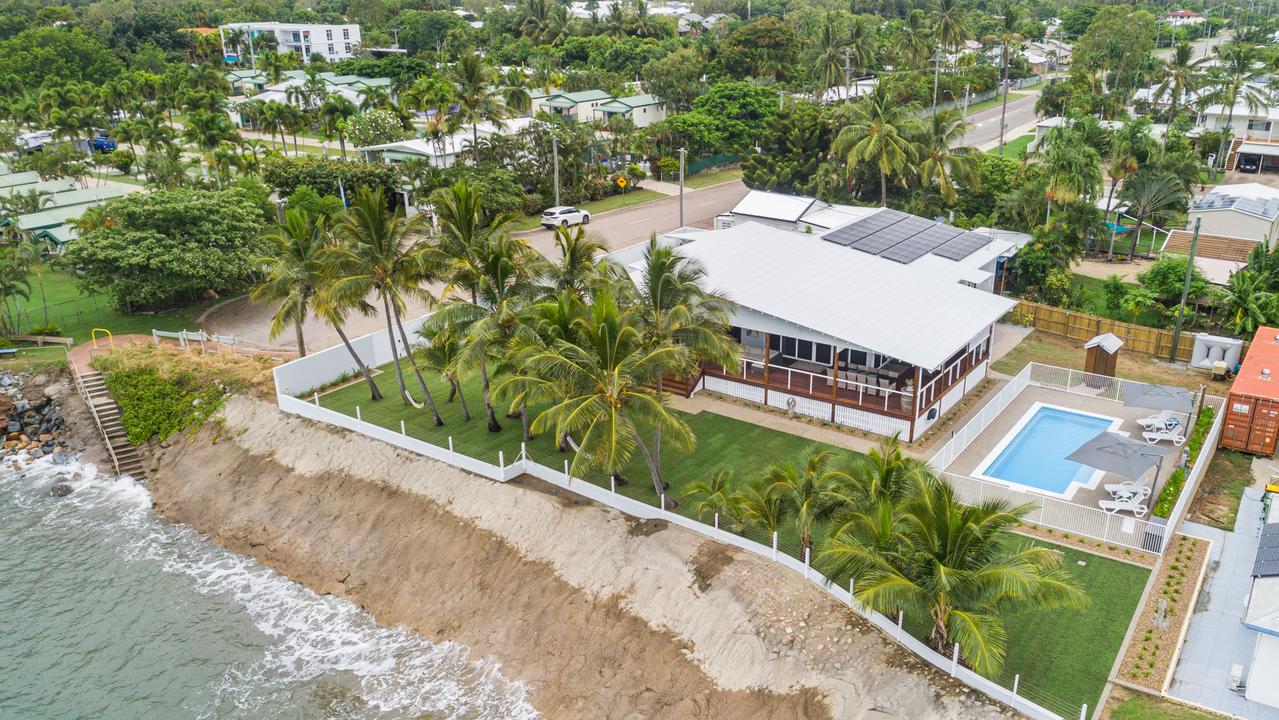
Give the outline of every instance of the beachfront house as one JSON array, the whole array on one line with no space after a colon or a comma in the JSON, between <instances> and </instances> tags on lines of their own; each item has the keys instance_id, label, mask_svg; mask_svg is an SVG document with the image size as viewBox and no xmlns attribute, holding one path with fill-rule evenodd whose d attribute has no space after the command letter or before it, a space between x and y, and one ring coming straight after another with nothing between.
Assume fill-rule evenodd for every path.
<instances>
[{"instance_id":1,"label":"beachfront house","mask_svg":"<svg viewBox=\"0 0 1279 720\"><path fill-rule=\"evenodd\" d=\"M794 198L783 217L792 219L790 228L735 213L732 224L715 230L681 229L660 239L706 267L708 286L721 290L735 303L730 334L741 344L743 363L737 371L706 363L695 377L670 385L675 392L710 391L789 412L887 436L898 434L907 441L919 437L986 377L993 325L1016 304L990 291L1017 245L887 208L856 208L864 213L831 229L796 227L806 213L839 211L837 206L820 207L810 198ZM641 245L609 256L637 274L643 250ZM766 211L762 206L779 197L755 197L745 210Z\"/></svg>"}]
</instances>

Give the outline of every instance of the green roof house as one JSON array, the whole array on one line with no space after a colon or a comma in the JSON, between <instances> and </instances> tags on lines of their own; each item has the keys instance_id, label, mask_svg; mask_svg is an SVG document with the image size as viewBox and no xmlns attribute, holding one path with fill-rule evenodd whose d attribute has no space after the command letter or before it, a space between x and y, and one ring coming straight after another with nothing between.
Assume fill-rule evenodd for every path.
<instances>
[{"instance_id":1,"label":"green roof house","mask_svg":"<svg viewBox=\"0 0 1279 720\"><path fill-rule=\"evenodd\" d=\"M667 115L664 101L651 93L612 99L595 107L596 119L606 123L615 116L625 117L631 120L637 128L642 128L665 119Z\"/></svg>"},{"instance_id":2,"label":"green roof house","mask_svg":"<svg viewBox=\"0 0 1279 720\"><path fill-rule=\"evenodd\" d=\"M612 99L612 95L602 90L588 90L572 93L554 92L541 98L534 98L532 108L533 112L544 111L551 114L556 114L575 121L588 122L597 119L596 108Z\"/></svg>"}]
</instances>

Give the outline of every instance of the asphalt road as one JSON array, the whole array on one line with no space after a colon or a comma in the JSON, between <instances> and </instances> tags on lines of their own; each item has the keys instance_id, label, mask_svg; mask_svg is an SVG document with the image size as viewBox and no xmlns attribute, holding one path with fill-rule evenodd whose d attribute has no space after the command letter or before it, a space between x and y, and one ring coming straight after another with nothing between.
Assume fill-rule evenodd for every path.
<instances>
[{"instance_id":1,"label":"asphalt road","mask_svg":"<svg viewBox=\"0 0 1279 720\"><path fill-rule=\"evenodd\" d=\"M961 144L973 147L981 147L988 143L997 142L999 137L1001 106L997 106L969 115L970 128L962 139ZM1022 97L1009 99L1007 107L1006 124L1008 131L1005 137L1006 142L1016 138L1015 131L1019 128L1033 122L1037 119L1034 109L1038 96L1038 92L1030 92Z\"/></svg>"},{"instance_id":2,"label":"asphalt road","mask_svg":"<svg viewBox=\"0 0 1279 720\"><path fill-rule=\"evenodd\" d=\"M587 228L588 233L603 241L611 251L649 240L650 234L667 232L679 226L679 198L674 196L594 216ZM739 180L685 192L684 226L710 228L716 215L729 211L747 192L746 186ZM527 238L533 247L550 257L555 256L552 230L538 229L519 234Z\"/></svg>"}]
</instances>

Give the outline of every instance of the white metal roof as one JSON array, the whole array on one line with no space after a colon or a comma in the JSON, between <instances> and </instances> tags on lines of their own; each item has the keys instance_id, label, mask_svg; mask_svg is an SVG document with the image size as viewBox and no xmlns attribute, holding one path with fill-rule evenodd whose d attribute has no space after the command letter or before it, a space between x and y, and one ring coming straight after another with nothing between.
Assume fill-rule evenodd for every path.
<instances>
[{"instance_id":1,"label":"white metal roof","mask_svg":"<svg viewBox=\"0 0 1279 720\"><path fill-rule=\"evenodd\" d=\"M1123 340L1112 333L1108 332L1099 335L1086 342L1084 348L1090 348L1100 346L1109 354L1113 354L1119 350L1124 344Z\"/></svg>"},{"instance_id":2,"label":"white metal roof","mask_svg":"<svg viewBox=\"0 0 1279 720\"><path fill-rule=\"evenodd\" d=\"M832 205L824 208L815 208L804 214L801 218L801 223L828 230L857 221L883 209L879 207L866 207L842 205Z\"/></svg>"},{"instance_id":3,"label":"white metal roof","mask_svg":"<svg viewBox=\"0 0 1279 720\"><path fill-rule=\"evenodd\" d=\"M818 201L810 197L795 196L756 190L752 190L730 211L735 215L742 215L791 222L797 221Z\"/></svg>"},{"instance_id":4,"label":"white metal roof","mask_svg":"<svg viewBox=\"0 0 1279 720\"><path fill-rule=\"evenodd\" d=\"M1279 576L1255 578L1249 595L1247 609L1243 622L1246 626L1257 631L1273 635L1279 635Z\"/></svg>"},{"instance_id":5,"label":"white metal roof","mask_svg":"<svg viewBox=\"0 0 1279 720\"><path fill-rule=\"evenodd\" d=\"M1279 671L1279 638L1267 635L1260 635L1255 646L1245 692L1245 699L1272 707L1279 707L1279 684L1271 681Z\"/></svg>"},{"instance_id":6,"label":"white metal roof","mask_svg":"<svg viewBox=\"0 0 1279 720\"><path fill-rule=\"evenodd\" d=\"M960 278L991 253L979 251L959 262L931 255L906 265L840 246L805 233L784 230L749 221L727 229L689 234L694 240L682 246L680 252L699 261L707 268L709 285L720 290L738 305L928 369L934 369L1016 305L1012 300L960 284ZM991 252L1007 251L1012 244L992 241Z\"/></svg>"}]
</instances>

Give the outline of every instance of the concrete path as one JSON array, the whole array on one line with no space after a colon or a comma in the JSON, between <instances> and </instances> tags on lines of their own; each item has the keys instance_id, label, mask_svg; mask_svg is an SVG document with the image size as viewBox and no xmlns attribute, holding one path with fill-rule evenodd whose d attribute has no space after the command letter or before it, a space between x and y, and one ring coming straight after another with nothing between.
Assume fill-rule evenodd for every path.
<instances>
[{"instance_id":1,"label":"concrete path","mask_svg":"<svg viewBox=\"0 0 1279 720\"><path fill-rule=\"evenodd\" d=\"M764 410L756 406L749 406L714 397L703 391L691 398L672 396L670 405L681 411L694 414L706 411L740 420L819 442L863 453L867 452L878 444L879 440L855 435Z\"/></svg>"}]
</instances>

